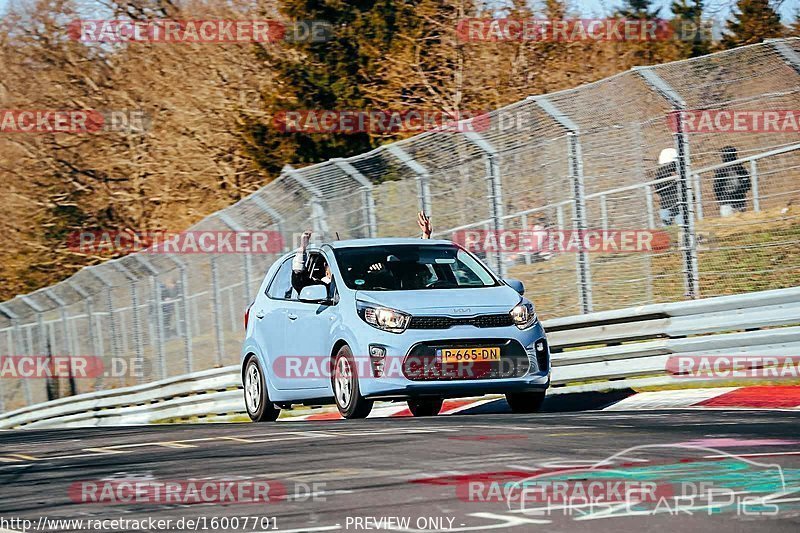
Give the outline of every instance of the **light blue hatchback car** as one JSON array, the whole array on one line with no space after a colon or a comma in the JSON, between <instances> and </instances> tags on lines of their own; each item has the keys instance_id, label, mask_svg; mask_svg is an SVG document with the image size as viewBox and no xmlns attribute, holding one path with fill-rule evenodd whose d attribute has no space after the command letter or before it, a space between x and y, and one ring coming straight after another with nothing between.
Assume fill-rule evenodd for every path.
<instances>
[{"instance_id":1,"label":"light blue hatchback car","mask_svg":"<svg viewBox=\"0 0 800 533\"><path fill-rule=\"evenodd\" d=\"M476 256L450 241L397 238L338 241L309 247L305 282L300 284L292 272L293 253L285 255L270 268L245 316L246 335L241 354L245 404L250 418L255 421L276 420L280 411L295 404L316 405L334 402L344 418L366 418L375 400L406 401L413 416L437 415L445 398L504 393L513 412L529 413L539 410L550 382L550 354L545 332L520 281L499 279ZM330 279L321 282L329 268Z\"/></svg>"}]
</instances>

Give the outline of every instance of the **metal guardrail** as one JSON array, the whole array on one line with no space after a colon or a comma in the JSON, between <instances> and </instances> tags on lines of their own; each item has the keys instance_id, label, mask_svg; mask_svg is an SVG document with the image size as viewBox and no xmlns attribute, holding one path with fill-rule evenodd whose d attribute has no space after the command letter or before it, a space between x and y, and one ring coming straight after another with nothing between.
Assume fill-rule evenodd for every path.
<instances>
[{"instance_id":1,"label":"metal guardrail","mask_svg":"<svg viewBox=\"0 0 800 533\"><path fill-rule=\"evenodd\" d=\"M544 322L551 348L553 370L550 394L624 388L678 382L667 374L667 360L672 355L742 355L779 356L800 352L800 287L691 301L652 305L552 319ZM171 419L241 415L245 413L241 391L240 368L233 365L126 388L89 393L26 407L0 416L0 428L28 428L102 426L124 424L144 424ZM704 382L709 380L681 378L680 382Z\"/></svg>"}]
</instances>

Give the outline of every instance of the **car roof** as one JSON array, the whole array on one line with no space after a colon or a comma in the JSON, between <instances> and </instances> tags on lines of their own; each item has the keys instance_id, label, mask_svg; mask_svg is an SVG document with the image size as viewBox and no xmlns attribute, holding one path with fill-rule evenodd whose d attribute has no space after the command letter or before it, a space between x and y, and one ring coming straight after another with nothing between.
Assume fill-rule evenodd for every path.
<instances>
[{"instance_id":1,"label":"car roof","mask_svg":"<svg viewBox=\"0 0 800 533\"><path fill-rule=\"evenodd\" d=\"M409 238L375 238L353 239L333 241L324 243L335 249L354 247L397 245L453 245L453 241L440 239L426 239L407 237Z\"/></svg>"}]
</instances>

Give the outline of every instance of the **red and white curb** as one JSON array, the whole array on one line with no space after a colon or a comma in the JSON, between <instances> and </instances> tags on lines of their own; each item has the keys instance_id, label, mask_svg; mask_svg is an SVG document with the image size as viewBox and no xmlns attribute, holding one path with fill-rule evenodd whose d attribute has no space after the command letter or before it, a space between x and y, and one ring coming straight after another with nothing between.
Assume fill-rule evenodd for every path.
<instances>
[{"instance_id":1,"label":"red and white curb","mask_svg":"<svg viewBox=\"0 0 800 533\"><path fill-rule=\"evenodd\" d=\"M438 416L445 416L455 414L475 408L485 404L497 401L497 397L484 397L480 398L473 398L446 400ZM412 416L406 404L404 403L376 406L367 418L411 417ZM298 416L288 416L284 418L280 418L279 421L303 421L336 420L342 418L338 411L333 411L319 412Z\"/></svg>"},{"instance_id":2,"label":"red and white curb","mask_svg":"<svg viewBox=\"0 0 800 533\"><path fill-rule=\"evenodd\" d=\"M698 388L635 393L601 409L607 411L619 411L680 408L707 409L730 409L734 408L757 409L800 409L800 385L793 386L765 386ZM446 400L439 415L444 416L462 413L466 414L476 408L489 404L493 405L481 410L485 414L508 412L504 399L500 396ZM367 418L388 418L412 416L405 403L378 403ZM294 417L290 411L278 421L312 421L337 420L342 418L336 409L331 407ZM597 409L598 406L587 405L587 410Z\"/></svg>"},{"instance_id":3,"label":"red and white curb","mask_svg":"<svg viewBox=\"0 0 800 533\"><path fill-rule=\"evenodd\" d=\"M687 408L727 408L800 409L800 386L754 386L750 387L726 387L693 389L671 390L652 392L639 392L603 409L613 411L651 409Z\"/></svg>"}]
</instances>

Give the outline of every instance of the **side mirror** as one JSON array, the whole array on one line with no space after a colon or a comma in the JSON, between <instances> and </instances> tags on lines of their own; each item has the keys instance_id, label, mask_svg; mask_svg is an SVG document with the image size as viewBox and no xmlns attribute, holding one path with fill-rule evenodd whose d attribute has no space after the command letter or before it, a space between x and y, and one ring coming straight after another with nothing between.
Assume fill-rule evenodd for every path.
<instances>
[{"instance_id":1,"label":"side mirror","mask_svg":"<svg viewBox=\"0 0 800 533\"><path fill-rule=\"evenodd\" d=\"M301 291L298 297L298 301L309 303L324 303L329 301L328 290L325 285L315 284L317 285L309 285L304 287Z\"/></svg>"},{"instance_id":2,"label":"side mirror","mask_svg":"<svg viewBox=\"0 0 800 533\"><path fill-rule=\"evenodd\" d=\"M525 290L524 285L520 280L514 279L504 279L503 281L521 295L524 295Z\"/></svg>"}]
</instances>

